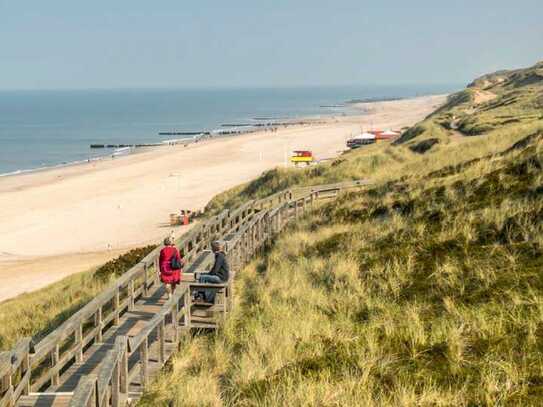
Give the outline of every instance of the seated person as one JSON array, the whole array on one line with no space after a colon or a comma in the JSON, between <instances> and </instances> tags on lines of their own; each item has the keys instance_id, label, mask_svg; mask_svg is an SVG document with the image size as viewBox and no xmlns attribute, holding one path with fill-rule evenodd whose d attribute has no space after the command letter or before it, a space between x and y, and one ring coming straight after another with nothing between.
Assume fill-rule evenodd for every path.
<instances>
[{"instance_id":1,"label":"seated person","mask_svg":"<svg viewBox=\"0 0 543 407\"><path fill-rule=\"evenodd\" d=\"M219 284L226 283L229 278L229 267L224 250L224 243L221 241L214 241L211 246L215 256L214 264L209 273L196 274L195 278L197 282L204 283ZM201 292L197 292L193 300L203 299L206 303L214 303L216 291L216 289L208 288Z\"/></svg>"}]
</instances>

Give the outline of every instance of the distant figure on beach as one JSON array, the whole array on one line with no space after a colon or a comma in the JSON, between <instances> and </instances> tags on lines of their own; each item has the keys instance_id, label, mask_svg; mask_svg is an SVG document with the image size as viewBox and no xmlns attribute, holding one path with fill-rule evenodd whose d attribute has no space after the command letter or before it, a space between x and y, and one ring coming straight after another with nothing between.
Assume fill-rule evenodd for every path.
<instances>
[{"instance_id":1,"label":"distant figure on beach","mask_svg":"<svg viewBox=\"0 0 543 407\"><path fill-rule=\"evenodd\" d=\"M214 264L210 272L197 275L196 280L201 283L221 284L227 282L229 278L229 265L226 258L226 254L224 252L224 243L221 241L214 241L212 244L212 251L214 252L215 256ZM197 293L194 298L195 301L204 301L207 303L214 303L215 299L216 289L209 288Z\"/></svg>"},{"instance_id":2,"label":"distant figure on beach","mask_svg":"<svg viewBox=\"0 0 543 407\"><path fill-rule=\"evenodd\" d=\"M180 255L179 251L174 244L174 240L172 236L169 236L164 239L164 248L160 251L159 260L159 270L161 282L165 284L169 300L170 299L176 287L180 282L182 269L184 262Z\"/></svg>"}]
</instances>

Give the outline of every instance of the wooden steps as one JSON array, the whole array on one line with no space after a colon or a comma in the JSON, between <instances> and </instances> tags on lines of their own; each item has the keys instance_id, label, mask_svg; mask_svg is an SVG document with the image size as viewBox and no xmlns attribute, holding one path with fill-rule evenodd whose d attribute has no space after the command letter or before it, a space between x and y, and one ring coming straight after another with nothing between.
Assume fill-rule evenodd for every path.
<instances>
[{"instance_id":1,"label":"wooden steps","mask_svg":"<svg viewBox=\"0 0 543 407\"><path fill-rule=\"evenodd\" d=\"M26 395L20 397L16 405L18 407L48 407L52 406L57 407L68 407L72 397L72 393L67 394L57 393L53 394L47 393L37 393L35 394Z\"/></svg>"}]
</instances>

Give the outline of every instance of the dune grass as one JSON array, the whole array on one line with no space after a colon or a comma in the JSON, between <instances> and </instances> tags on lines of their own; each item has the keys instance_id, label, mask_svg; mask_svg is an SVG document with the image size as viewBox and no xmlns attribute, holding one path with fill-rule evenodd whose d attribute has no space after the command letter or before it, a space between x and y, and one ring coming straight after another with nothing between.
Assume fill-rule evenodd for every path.
<instances>
[{"instance_id":1,"label":"dune grass","mask_svg":"<svg viewBox=\"0 0 543 407\"><path fill-rule=\"evenodd\" d=\"M140 406L288 406L340 405L447 406L512 405L534 406L543 404L543 227L543 121L535 116L508 123L496 123L484 130L484 136L457 139L435 118L453 117L457 106L474 102L470 89L428 119L445 132L428 152L419 155L408 147L428 137L428 123L419 124L424 130L398 146L376 145L344 155L334 163L307 170L277 170L217 197L210 206L230 205L269 194L288 186L300 186L358 178L371 178L375 183L365 191L347 194L315 210L280 236L268 252L237 273L234 310L221 331L212 335L186 338L168 371L162 372L140 400ZM494 118L508 110L514 116L527 111L522 105L503 107L503 96L520 87L484 79L487 87L502 86L504 92L482 106L492 112L479 118ZM523 76L514 78L530 87L539 85Z\"/></svg>"},{"instance_id":2,"label":"dune grass","mask_svg":"<svg viewBox=\"0 0 543 407\"><path fill-rule=\"evenodd\" d=\"M503 71L485 76L475 81L466 89L449 96L447 103L433 113L426 119L403 134L397 143L413 146L432 140L436 144L447 144L451 136L457 135L472 136L487 135L495 131L501 132L514 131L520 126L527 125L540 125L543 121L543 71L541 63L529 68L511 71Z\"/></svg>"},{"instance_id":3,"label":"dune grass","mask_svg":"<svg viewBox=\"0 0 543 407\"><path fill-rule=\"evenodd\" d=\"M37 339L46 335L101 291L105 286L105 281L93 278L93 272L89 271L67 277L58 282L31 293L26 293L1 303L0 308L0 350L9 350L19 338L35 335Z\"/></svg>"},{"instance_id":4,"label":"dune grass","mask_svg":"<svg viewBox=\"0 0 543 407\"><path fill-rule=\"evenodd\" d=\"M76 274L67 277L42 289L29 293L23 294L0 304L0 350L8 350L21 338L31 336L37 341L53 330L102 291L120 275L136 264L156 246L148 246L142 248L134 249L108 262L94 270Z\"/></svg>"},{"instance_id":5,"label":"dune grass","mask_svg":"<svg viewBox=\"0 0 543 407\"><path fill-rule=\"evenodd\" d=\"M360 193L351 193L309 215L276 242L270 252L241 271L236 282L237 297L233 313L220 334L188 340L173 361L172 369L156 381L142 400L140 405L230 405L253 406L299 405L539 405L543 400L543 345L541 323L543 309L542 248L543 141L539 138L527 147L457 168L451 167L422 178L414 176Z\"/></svg>"}]
</instances>

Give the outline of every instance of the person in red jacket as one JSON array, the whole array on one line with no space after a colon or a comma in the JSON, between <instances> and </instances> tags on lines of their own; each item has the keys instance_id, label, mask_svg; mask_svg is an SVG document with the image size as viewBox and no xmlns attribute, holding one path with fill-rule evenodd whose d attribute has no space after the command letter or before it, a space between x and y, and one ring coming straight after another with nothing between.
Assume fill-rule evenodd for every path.
<instances>
[{"instance_id":1,"label":"person in red jacket","mask_svg":"<svg viewBox=\"0 0 543 407\"><path fill-rule=\"evenodd\" d=\"M180 283L182 269L184 262L180 255L179 250L175 247L173 238L170 236L164 239L164 248L160 251L159 260L159 267L160 279L166 286L166 290L168 294L168 299L170 299L172 294L175 290L176 286Z\"/></svg>"}]
</instances>

